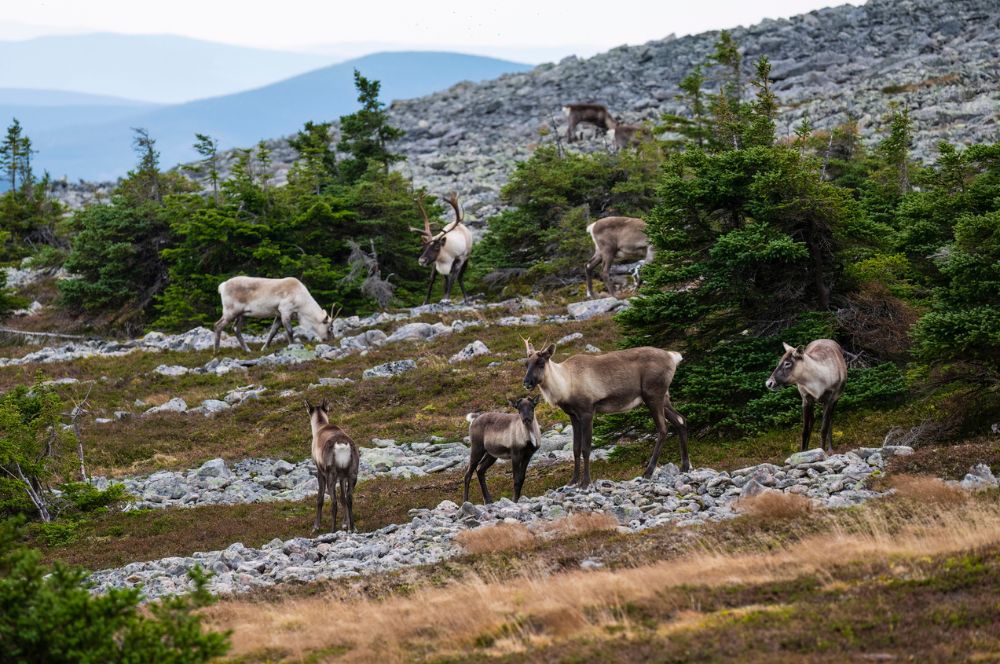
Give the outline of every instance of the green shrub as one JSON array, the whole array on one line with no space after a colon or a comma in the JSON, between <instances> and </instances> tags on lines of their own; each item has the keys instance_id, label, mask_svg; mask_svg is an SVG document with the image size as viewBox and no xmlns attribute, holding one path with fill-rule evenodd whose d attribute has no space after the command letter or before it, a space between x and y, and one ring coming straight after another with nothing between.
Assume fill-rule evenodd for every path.
<instances>
[{"instance_id":1,"label":"green shrub","mask_svg":"<svg viewBox=\"0 0 1000 664\"><path fill-rule=\"evenodd\" d=\"M62 492L62 496L76 512L87 513L106 510L107 507L128 501L133 498L127 493L124 484L111 484L107 489L101 490L89 483L83 482L64 483L59 487Z\"/></svg>"},{"instance_id":2,"label":"green shrub","mask_svg":"<svg viewBox=\"0 0 1000 664\"><path fill-rule=\"evenodd\" d=\"M58 563L50 570L42 566L39 552L18 545L18 531L11 520L0 524L0 641L3 661L20 662L46 662L197 663L224 655L229 649L228 634L206 631L196 610L213 601L206 588L207 577L198 570L191 573L194 589L190 595L163 599L148 605L148 611L139 609L141 596L138 590L111 589L105 594L95 595L89 591L86 571Z\"/></svg>"}]
</instances>

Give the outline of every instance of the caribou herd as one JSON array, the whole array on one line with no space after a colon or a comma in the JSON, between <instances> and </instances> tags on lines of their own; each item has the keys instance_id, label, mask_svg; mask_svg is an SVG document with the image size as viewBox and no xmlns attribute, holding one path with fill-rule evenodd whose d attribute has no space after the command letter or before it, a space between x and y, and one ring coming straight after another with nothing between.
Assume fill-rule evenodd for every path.
<instances>
[{"instance_id":1,"label":"caribou herd","mask_svg":"<svg viewBox=\"0 0 1000 664\"><path fill-rule=\"evenodd\" d=\"M687 449L688 423L671 402L669 388L683 356L679 353L648 346L598 354L577 354L557 363L552 343L537 351L526 338L523 387L530 392L538 387L540 395L510 401L512 413L490 412L469 416L470 460L464 477L463 500L468 502L471 477L476 473L485 503L493 501L486 485L486 472L498 458L511 461L515 502L520 498L529 462L542 443L535 411L540 399L562 410L572 422L574 464L570 485L586 488L591 482L590 458L595 414L620 413L645 405L656 427L656 442L643 474L646 479L653 476L670 425L676 430L683 472L691 468ZM243 352L250 351L241 334L244 318L275 318L263 347L267 347L282 326L290 343L294 342L293 316L320 341L329 340L335 312L324 310L297 278L270 279L238 275L218 285L223 314L214 327L216 353L223 330L231 324ZM848 375L842 348L833 340L822 339L797 347L784 344L784 353L765 384L771 390L795 384L802 396L802 450L807 449L813 425L815 402L822 403L821 446L832 450L832 417ZM312 433L312 457L316 466L318 490L314 532L321 528L324 494L329 493L336 530L338 503L344 504L344 529L354 530L353 497L360 462L359 447L342 429L330 421L330 404L325 400L318 405L305 402ZM415 202L425 225L409 229L419 234L423 246L416 262L431 269L425 305L429 302L438 273L444 277L443 303L449 302L456 281L467 304L468 300L463 278L469 262L474 237L463 220L457 193L443 198L454 211L454 220L433 231L421 194ZM593 297L592 271L600 264L603 283L612 296L619 296L610 272L614 262L639 261L634 273L638 287L640 267L654 257L643 219L608 215L586 226L596 251L584 266L587 296ZM589 103L564 106L568 118L567 141L574 141L576 126L586 122L610 133L617 148L624 148L644 139L648 132L643 126L622 124L602 105Z\"/></svg>"}]
</instances>

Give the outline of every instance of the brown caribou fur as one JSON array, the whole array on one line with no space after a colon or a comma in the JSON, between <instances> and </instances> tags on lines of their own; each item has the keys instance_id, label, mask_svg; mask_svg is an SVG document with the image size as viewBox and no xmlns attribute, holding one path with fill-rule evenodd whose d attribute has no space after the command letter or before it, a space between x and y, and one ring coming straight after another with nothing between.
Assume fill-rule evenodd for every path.
<instances>
[{"instance_id":1,"label":"brown caribou fur","mask_svg":"<svg viewBox=\"0 0 1000 664\"><path fill-rule=\"evenodd\" d=\"M595 245L595 253L585 266L588 297L593 297L592 276L593 270L598 264L602 265L602 279L610 294L617 297L610 275L611 266L615 261L642 260L646 262L652 260L654 250L646 235L646 223L640 218L615 216L600 219L587 226L587 231L591 236ZM637 274L637 287L639 282Z\"/></svg>"},{"instance_id":2,"label":"brown caribou fur","mask_svg":"<svg viewBox=\"0 0 1000 664\"><path fill-rule=\"evenodd\" d=\"M349 533L355 530L353 511L353 495L358 475L360 456L358 446L342 429L329 421L329 403L324 399L319 405L315 406L308 401L304 401L309 414L312 437L311 453L317 470L318 489L315 520L313 530L314 534L320 529L324 495L328 490L332 505L332 531L336 531L337 525L338 497L335 492L339 483L340 500L344 505L346 513L345 527Z\"/></svg>"}]
</instances>

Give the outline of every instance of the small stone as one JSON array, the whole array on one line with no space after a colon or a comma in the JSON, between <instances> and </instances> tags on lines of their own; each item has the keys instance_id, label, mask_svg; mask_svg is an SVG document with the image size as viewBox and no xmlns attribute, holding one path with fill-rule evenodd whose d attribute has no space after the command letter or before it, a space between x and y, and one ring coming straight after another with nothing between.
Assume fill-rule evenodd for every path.
<instances>
[{"instance_id":1,"label":"small stone","mask_svg":"<svg viewBox=\"0 0 1000 664\"><path fill-rule=\"evenodd\" d=\"M815 463L823 461L828 457L822 448L816 448L793 454L785 460L785 466L795 466L804 464Z\"/></svg>"},{"instance_id":2,"label":"small stone","mask_svg":"<svg viewBox=\"0 0 1000 664\"><path fill-rule=\"evenodd\" d=\"M489 349L482 341L476 340L466 346L460 351L454 355L449 359L449 363L456 363L470 360L490 353Z\"/></svg>"}]
</instances>

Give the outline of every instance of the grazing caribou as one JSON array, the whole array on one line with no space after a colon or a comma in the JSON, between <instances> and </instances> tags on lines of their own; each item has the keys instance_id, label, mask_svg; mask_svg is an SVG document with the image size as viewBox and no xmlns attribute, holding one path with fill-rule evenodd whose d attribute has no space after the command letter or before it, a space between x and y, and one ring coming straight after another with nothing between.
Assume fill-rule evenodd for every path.
<instances>
[{"instance_id":1,"label":"grazing caribou","mask_svg":"<svg viewBox=\"0 0 1000 664\"><path fill-rule=\"evenodd\" d=\"M588 297L593 297L592 278L592 271L598 264L602 264L602 279L610 294L617 297L610 275L610 269L614 262L640 259L645 263L653 258L654 250L646 234L646 223L640 218L615 216L599 219L586 227L593 240L595 247L595 253L585 266ZM638 271L635 278L639 286Z\"/></svg>"},{"instance_id":2,"label":"grazing caribou","mask_svg":"<svg viewBox=\"0 0 1000 664\"><path fill-rule=\"evenodd\" d=\"M457 280L463 295L463 301L467 303L468 299L464 286L464 275L472 249L472 234L464 224L458 203L457 194L453 192L446 200L454 210L455 219L436 234L432 232L429 219L423 204L422 195L417 201L424 223L424 229L409 228L410 230L422 234L423 250L417 262L422 266L432 265L427 293L424 304L429 302L438 272L445 276L444 296L440 302L445 303L450 302L450 295L453 284Z\"/></svg>"},{"instance_id":3,"label":"grazing caribou","mask_svg":"<svg viewBox=\"0 0 1000 664\"><path fill-rule=\"evenodd\" d=\"M214 324L215 339L214 348L218 352L222 330L235 320L235 335L245 353L250 351L241 334L244 317L259 318L276 317L262 349L266 348L276 335L279 324L283 324L291 345L294 341L291 319L293 314L297 315L300 323L312 330L322 342L329 338L333 312L327 313L316 302L303 284L297 279L291 277L279 279L238 276L221 283L218 287L223 309L222 317Z\"/></svg>"},{"instance_id":4,"label":"grazing caribou","mask_svg":"<svg viewBox=\"0 0 1000 664\"><path fill-rule=\"evenodd\" d=\"M514 483L514 503L519 500L529 461L540 445L541 437L540 428L534 413L539 397L510 400L510 405L516 410L516 414L489 412L477 416L469 415L471 448L469 465L464 480L463 503L468 501L470 484L473 472L477 474L485 504L493 502L485 481L486 472L498 458L511 460Z\"/></svg>"},{"instance_id":5,"label":"grazing caribou","mask_svg":"<svg viewBox=\"0 0 1000 664\"><path fill-rule=\"evenodd\" d=\"M335 491L339 482L340 500L344 503L346 514L345 527L349 533L355 531L353 512L353 493L357 481L360 458L359 449L353 440L339 427L329 422L329 403L324 399L319 405L315 406L308 401L304 401L309 414L312 436L311 450L317 473L318 489L315 521L312 533L319 532L325 491L329 493L332 504L332 531L336 531L337 525L338 497Z\"/></svg>"},{"instance_id":6,"label":"grazing caribou","mask_svg":"<svg viewBox=\"0 0 1000 664\"><path fill-rule=\"evenodd\" d=\"M657 441L643 476L649 479L655 470L667 433L667 419L679 432L682 472L691 469L687 448L687 427L685 419L672 406L668 391L678 364L683 360L680 353L649 347L639 347L597 355L574 355L559 364L551 360L556 346L550 345L536 352L528 340L524 340L527 356L524 386L529 390L537 385L547 403L559 407L570 416L573 429L574 470L571 483L586 487L591 482L589 461L595 413L625 412L643 403L649 409L657 429ZM583 460L582 480L580 475L581 456Z\"/></svg>"},{"instance_id":7,"label":"grazing caribou","mask_svg":"<svg viewBox=\"0 0 1000 664\"><path fill-rule=\"evenodd\" d=\"M650 136L648 128L642 125L620 123L608 131L609 138L612 142L618 150L633 146L637 146Z\"/></svg>"},{"instance_id":8,"label":"grazing caribou","mask_svg":"<svg viewBox=\"0 0 1000 664\"><path fill-rule=\"evenodd\" d=\"M605 131L613 129L618 125L616 120L604 105L591 103L580 103L576 104L569 104L563 107L563 113L568 117L567 141L572 143L575 139L575 131L578 124L587 123L594 125Z\"/></svg>"},{"instance_id":9,"label":"grazing caribou","mask_svg":"<svg viewBox=\"0 0 1000 664\"><path fill-rule=\"evenodd\" d=\"M803 425L801 449L807 450L814 420L814 406L816 402L823 403L821 434L821 446L827 451L832 451L832 423L835 406L843 390L847 376L847 368L841 346L835 341L828 339L818 339L805 346L793 347L784 342L784 354L765 384L768 389L775 390L788 385L796 385L801 396Z\"/></svg>"}]
</instances>

